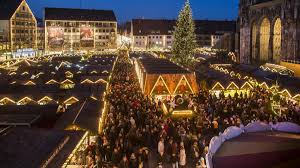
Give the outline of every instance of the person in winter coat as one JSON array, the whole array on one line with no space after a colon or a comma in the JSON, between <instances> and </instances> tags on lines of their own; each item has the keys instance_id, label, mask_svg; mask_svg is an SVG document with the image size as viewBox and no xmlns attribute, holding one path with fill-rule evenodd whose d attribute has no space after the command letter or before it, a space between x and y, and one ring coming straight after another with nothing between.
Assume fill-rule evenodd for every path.
<instances>
[{"instance_id":1,"label":"person in winter coat","mask_svg":"<svg viewBox=\"0 0 300 168\"><path fill-rule=\"evenodd\" d=\"M158 144L158 152L162 160L164 153L164 140L165 139L161 138Z\"/></svg>"},{"instance_id":2,"label":"person in winter coat","mask_svg":"<svg viewBox=\"0 0 300 168\"><path fill-rule=\"evenodd\" d=\"M122 168L129 168L129 162L126 155L124 155L120 163L119 162L119 167Z\"/></svg>"},{"instance_id":3,"label":"person in winter coat","mask_svg":"<svg viewBox=\"0 0 300 168\"><path fill-rule=\"evenodd\" d=\"M193 165L196 165L197 161L198 161L200 156L200 152L197 141L194 141L194 142L191 148L193 163Z\"/></svg>"},{"instance_id":4,"label":"person in winter coat","mask_svg":"<svg viewBox=\"0 0 300 168\"><path fill-rule=\"evenodd\" d=\"M186 154L184 144L185 143L181 142L180 145L179 159L179 163L180 167L183 167L181 168L185 167L186 163Z\"/></svg>"},{"instance_id":5,"label":"person in winter coat","mask_svg":"<svg viewBox=\"0 0 300 168\"><path fill-rule=\"evenodd\" d=\"M129 168L138 168L139 166L138 161L134 153L132 153L130 159L129 164Z\"/></svg>"},{"instance_id":6,"label":"person in winter coat","mask_svg":"<svg viewBox=\"0 0 300 168\"><path fill-rule=\"evenodd\" d=\"M178 168L178 146L176 142L173 142L172 146L172 150L171 157L172 168Z\"/></svg>"}]
</instances>

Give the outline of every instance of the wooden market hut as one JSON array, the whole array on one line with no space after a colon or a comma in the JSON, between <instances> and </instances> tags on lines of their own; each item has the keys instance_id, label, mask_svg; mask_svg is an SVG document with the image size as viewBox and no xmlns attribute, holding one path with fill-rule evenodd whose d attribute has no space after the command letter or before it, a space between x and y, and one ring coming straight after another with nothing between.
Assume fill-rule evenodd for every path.
<instances>
[{"instance_id":1,"label":"wooden market hut","mask_svg":"<svg viewBox=\"0 0 300 168\"><path fill-rule=\"evenodd\" d=\"M195 73L181 67L173 63L166 59L152 58L147 58L135 59L135 66L138 76L141 87L145 95L156 96L178 95L187 94L192 94L198 92L198 85L197 85Z\"/></svg>"}]
</instances>

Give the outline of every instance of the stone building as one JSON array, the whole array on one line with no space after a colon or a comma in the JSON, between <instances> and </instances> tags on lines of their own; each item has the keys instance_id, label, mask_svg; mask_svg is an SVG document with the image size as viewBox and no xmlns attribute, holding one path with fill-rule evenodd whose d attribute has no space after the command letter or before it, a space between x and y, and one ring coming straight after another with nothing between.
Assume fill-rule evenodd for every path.
<instances>
[{"instance_id":1,"label":"stone building","mask_svg":"<svg viewBox=\"0 0 300 168\"><path fill-rule=\"evenodd\" d=\"M170 49L174 40L173 34L176 24L176 20L154 19L132 19L129 32L127 28L128 33L133 42L133 49L152 49L154 48L159 49ZM229 38L224 38L224 35L228 36L229 35L234 37L236 30L236 21L208 20L194 20L195 26L195 31L197 43L198 47L205 47L220 48L224 47L223 42ZM229 48L225 48L230 51L234 51L234 42L229 41L233 43Z\"/></svg>"},{"instance_id":2,"label":"stone building","mask_svg":"<svg viewBox=\"0 0 300 168\"><path fill-rule=\"evenodd\" d=\"M45 27L43 20L41 19L37 19L37 48L39 51L43 51L45 48L45 29L44 25Z\"/></svg>"},{"instance_id":3,"label":"stone building","mask_svg":"<svg viewBox=\"0 0 300 168\"><path fill-rule=\"evenodd\" d=\"M117 20L115 15L112 10L102 10L80 9L58 8L45 8L45 14L44 18L45 22L45 52L78 52L99 51L109 49L116 49L117 25Z\"/></svg>"},{"instance_id":4,"label":"stone building","mask_svg":"<svg viewBox=\"0 0 300 168\"><path fill-rule=\"evenodd\" d=\"M37 33L36 35L37 27L37 21L30 8L25 0L0 0L0 50L8 50L15 51L19 49L23 49L27 48L35 49L37 45Z\"/></svg>"},{"instance_id":5,"label":"stone building","mask_svg":"<svg viewBox=\"0 0 300 168\"><path fill-rule=\"evenodd\" d=\"M300 60L299 51L300 53L300 17L299 13L300 7L300 0L240 0L239 12L240 20L240 63L262 64L267 62L279 64L282 60Z\"/></svg>"}]
</instances>

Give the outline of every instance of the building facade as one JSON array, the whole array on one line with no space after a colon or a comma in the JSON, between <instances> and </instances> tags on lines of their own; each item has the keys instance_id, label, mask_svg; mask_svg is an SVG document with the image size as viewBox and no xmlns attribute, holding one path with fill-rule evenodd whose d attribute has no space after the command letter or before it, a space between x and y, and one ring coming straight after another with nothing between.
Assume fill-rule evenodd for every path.
<instances>
[{"instance_id":1,"label":"building facade","mask_svg":"<svg viewBox=\"0 0 300 168\"><path fill-rule=\"evenodd\" d=\"M44 51L45 47L45 30L44 23L42 19L36 19L38 20L37 23L37 49L40 51Z\"/></svg>"},{"instance_id":2,"label":"building facade","mask_svg":"<svg viewBox=\"0 0 300 168\"><path fill-rule=\"evenodd\" d=\"M162 48L170 48L172 45L173 38L172 34L174 30L174 26L176 25L176 21L174 20L163 20L141 19L133 19L131 23L131 34L132 44L133 48L140 49Z\"/></svg>"},{"instance_id":3,"label":"building facade","mask_svg":"<svg viewBox=\"0 0 300 168\"><path fill-rule=\"evenodd\" d=\"M116 49L117 29L117 21L114 12L110 10L99 10L77 9L50 8L49 8L45 8L45 48L46 52L56 52L83 51L87 52L92 51L99 51L107 49Z\"/></svg>"},{"instance_id":4,"label":"building facade","mask_svg":"<svg viewBox=\"0 0 300 168\"><path fill-rule=\"evenodd\" d=\"M240 0L239 14L240 18L240 63L262 64L267 62L279 64L283 60L299 60L300 44L300 16L299 12L300 8L300 0Z\"/></svg>"},{"instance_id":5,"label":"building facade","mask_svg":"<svg viewBox=\"0 0 300 168\"><path fill-rule=\"evenodd\" d=\"M131 25L130 36L133 42L132 47L135 49L143 49L162 48L164 49L171 48L174 39L173 34L176 24L176 20L164 20L142 19L132 19ZM217 21L199 20L195 20L195 30L197 41L198 47L216 47L221 46L223 36L229 34L234 36L236 29L236 21ZM234 48L234 44L231 44L232 48Z\"/></svg>"},{"instance_id":6,"label":"building facade","mask_svg":"<svg viewBox=\"0 0 300 168\"><path fill-rule=\"evenodd\" d=\"M31 49L36 49L37 45L37 22L30 8L25 0L0 0L0 50L13 51L20 49L30 48Z\"/></svg>"}]
</instances>

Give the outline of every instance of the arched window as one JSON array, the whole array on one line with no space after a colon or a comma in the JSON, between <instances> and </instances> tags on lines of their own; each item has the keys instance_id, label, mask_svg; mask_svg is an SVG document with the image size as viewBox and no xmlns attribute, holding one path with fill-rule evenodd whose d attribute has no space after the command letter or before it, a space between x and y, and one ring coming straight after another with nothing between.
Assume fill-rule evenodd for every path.
<instances>
[{"instance_id":1,"label":"arched window","mask_svg":"<svg viewBox=\"0 0 300 168\"><path fill-rule=\"evenodd\" d=\"M273 44L273 61L274 59L275 63L279 63L280 62L281 54L281 41L282 37L281 32L282 29L281 24L281 19L279 18L277 18L274 25L274 29Z\"/></svg>"},{"instance_id":2,"label":"arched window","mask_svg":"<svg viewBox=\"0 0 300 168\"><path fill-rule=\"evenodd\" d=\"M261 24L260 29L260 61L263 62L267 62L268 60L269 52L269 48L270 32L270 21L266 18L264 18Z\"/></svg>"}]
</instances>

